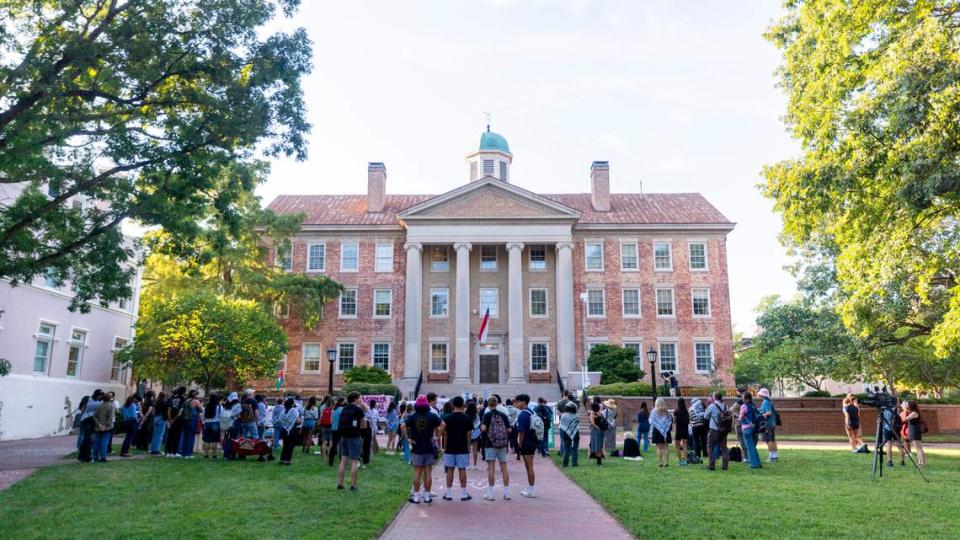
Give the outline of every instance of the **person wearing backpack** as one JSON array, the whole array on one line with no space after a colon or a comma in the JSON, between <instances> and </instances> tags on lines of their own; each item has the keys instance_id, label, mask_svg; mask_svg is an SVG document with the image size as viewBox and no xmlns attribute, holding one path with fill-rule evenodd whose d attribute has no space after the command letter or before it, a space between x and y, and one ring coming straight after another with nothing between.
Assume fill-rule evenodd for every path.
<instances>
[{"instance_id":1,"label":"person wearing backpack","mask_svg":"<svg viewBox=\"0 0 960 540\"><path fill-rule=\"evenodd\" d=\"M588 458L597 460L597 466L602 465L602 460L605 456L604 451L604 432L610 428L605 416L601 413L600 404L595 401L590 404L590 411L588 415L588 419L590 424L590 432L589 453Z\"/></svg>"},{"instance_id":2,"label":"person wearing backpack","mask_svg":"<svg viewBox=\"0 0 960 540\"><path fill-rule=\"evenodd\" d=\"M570 459L572 456L573 467L578 466L579 440L580 442L579 425L579 417L577 413L577 406L572 400L568 400L566 404L564 412L561 416L559 424L561 443L561 451L563 458L562 466L567 467Z\"/></svg>"},{"instance_id":3,"label":"person wearing backpack","mask_svg":"<svg viewBox=\"0 0 960 540\"><path fill-rule=\"evenodd\" d=\"M689 411L692 433L691 443L694 454L700 457L707 458L707 440L709 429L708 423L705 414L705 407L701 398L694 398Z\"/></svg>"},{"instance_id":4,"label":"person wearing backpack","mask_svg":"<svg viewBox=\"0 0 960 540\"><path fill-rule=\"evenodd\" d=\"M488 487L483 498L491 501L495 499L495 477L496 463L499 462L504 490L504 500L510 500L509 485L509 473L507 463L507 453L511 438L511 431L509 417L505 407L499 405L498 397L491 396L488 400L486 409L481 424L484 442L484 459L487 463Z\"/></svg>"},{"instance_id":5,"label":"person wearing backpack","mask_svg":"<svg viewBox=\"0 0 960 540\"><path fill-rule=\"evenodd\" d=\"M540 439L539 451L543 457L549 457L548 444L548 440L549 432L552 426L553 412L547 404L546 398L539 397L537 406L535 412L544 425L544 432L545 436Z\"/></svg>"},{"instance_id":6,"label":"person wearing backpack","mask_svg":"<svg viewBox=\"0 0 960 540\"><path fill-rule=\"evenodd\" d=\"M716 470L716 462L718 455L722 456L722 469L727 471L730 457L727 442L727 437L732 428L732 414L725 405L720 392L716 392L713 396L713 400L704 412L704 418L708 427L707 447L709 456L708 470Z\"/></svg>"},{"instance_id":7,"label":"person wearing backpack","mask_svg":"<svg viewBox=\"0 0 960 540\"><path fill-rule=\"evenodd\" d=\"M757 428L759 413L753 402L752 394L749 392L744 392L742 397L743 403L740 408L739 417L739 423L743 434L744 450L751 469L762 468L756 446L757 440L755 436L755 432Z\"/></svg>"},{"instance_id":8,"label":"person wearing backpack","mask_svg":"<svg viewBox=\"0 0 960 540\"><path fill-rule=\"evenodd\" d=\"M201 420L202 410L202 404L196 397L198 393L196 390L191 390L188 396L184 401L179 414L181 426L180 443L180 457L187 459L194 459L194 448L196 440L196 427Z\"/></svg>"},{"instance_id":9,"label":"person wearing backpack","mask_svg":"<svg viewBox=\"0 0 960 540\"><path fill-rule=\"evenodd\" d=\"M533 458L539 447L539 441L544 435L544 426L542 420L529 409L530 397L526 394L518 394L513 402L519 410L516 427L518 435L519 452L522 458L527 475L528 487L521 491L521 495L530 498L536 497Z\"/></svg>"},{"instance_id":10,"label":"person wearing backpack","mask_svg":"<svg viewBox=\"0 0 960 540\"><path fill-rule=\"evenodd\" d=\"M240 425L241 437L248 439L259 439L259 432L257 427L259 412L259 408L254 396L255 394L253 389L249 388L245 390L245 397L241 402Z\"/></svg>"},{"instance_id":11,"label":"person wearing backpack","mask_svg":"<svg viewBox=\"0 0 960 540\"><path fill-rule=\"evenodd\" d=\"M760 435L763 441L767 444L768 452L768 462L771 463L778 461L778 449L775 434L776 427L779 423L779 416L772 402L768 388L763 388L758 391L758 394L763 400L759 408L759 412L766 420L764 428Z\"/></svg>"}]
</instances>

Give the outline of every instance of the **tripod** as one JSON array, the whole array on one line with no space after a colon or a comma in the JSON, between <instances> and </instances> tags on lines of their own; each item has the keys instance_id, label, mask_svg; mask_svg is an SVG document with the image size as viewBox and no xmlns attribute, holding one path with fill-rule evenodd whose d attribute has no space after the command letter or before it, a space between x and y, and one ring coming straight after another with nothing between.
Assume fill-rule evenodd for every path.
<instances>
[{"instance_id":1,"label":"tripod","mask_svg":"<svg viewBox=\"0 0 960 540\"><path fill-rule=\"evenodd\" d=\"M929 483L929 479L927 479L913 457L912 453L908 452L899 434L892 424L891 420L887 419L884 413L889 411L893 414L897 414L892 408L885 406L878 407L877 429L872 470L873 474L873 479L876 480L878 475L882 478L883 474L883 461L881 448L886 447L886 441L883 432L888 431L892 436L894 441L899 449L908 456L911 462L924 481ZM887 457L892 461L892 448L891 455Z\"/></svg>"}]
</instances>

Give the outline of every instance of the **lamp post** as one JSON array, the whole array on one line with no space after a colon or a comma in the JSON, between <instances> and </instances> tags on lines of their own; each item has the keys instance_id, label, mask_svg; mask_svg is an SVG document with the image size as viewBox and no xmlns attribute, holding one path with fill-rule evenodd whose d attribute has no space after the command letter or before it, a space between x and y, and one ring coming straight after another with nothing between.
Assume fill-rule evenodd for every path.
<instances>
[{"instance_id":1,"label":"lamp post","mask_svg":"<svg viewBox=\"0 0 960 540\"><path fill-rule=\"evenodd\" d=\"M647 358L650 365L651 381L651 385L653 397L653 401L655 402L657 397L657 389L656 376L655 372L656 370L655 365L657 358L657 351L651 346L647 352Z\"/></svg>"},{"instance_id":2,"label":"lamp post","mask_svg":"<svg viewBox=\"0 0 960 540\"><path fill-rule=\"evenodd\" d=\"M582 384L581 393L583 398L583 402L586 402L586 389L588 385L588 360L590 348L587 338L587 326L588 304L589 296L587 292L581 292L579 297L583 305L582 328L582 337L584 349L583 352L582 375Z\"/></svg>"},{"instance_id":3,"label":"lamp post","mask_svg":"<svg viewBox=\"0 0 960 540\"><path fill-rule=\"evenodd\" d=\"M329 376L328 391L328 395L332 397L333 395L333 383L334 365L337 359L338 350L332 347L327 350L327 357L329 364Z\"/></svg>"}]
</instances>

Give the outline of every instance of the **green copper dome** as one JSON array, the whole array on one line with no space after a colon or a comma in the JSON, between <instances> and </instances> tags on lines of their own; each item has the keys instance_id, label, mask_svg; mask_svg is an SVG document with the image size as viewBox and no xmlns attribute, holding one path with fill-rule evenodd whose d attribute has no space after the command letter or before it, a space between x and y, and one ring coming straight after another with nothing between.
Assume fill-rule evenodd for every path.
<instances>
[{"instance_id":1,"label":"green copper dome","mask_svg":"<svg viewBox=\"0 0 960 540\"><path fill-rule=\"evenodd\" d=\"M479 149L481 151L488 150L501 151L509 154L510 152L507 141L504 137L497 133L489 131L482 132Z\"/></svg>"}]
</instances>

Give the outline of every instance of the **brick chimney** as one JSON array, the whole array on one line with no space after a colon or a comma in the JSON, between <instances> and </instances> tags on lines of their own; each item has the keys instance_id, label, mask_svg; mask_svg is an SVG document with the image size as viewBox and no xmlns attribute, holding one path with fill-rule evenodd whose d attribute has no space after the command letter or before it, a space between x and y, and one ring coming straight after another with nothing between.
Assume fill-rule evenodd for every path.
<instances>
[{"instance_id":1,"label":"brick chimney","mask_svg":"<svg viewBox=\"0 0 960 540\"><path fill-rule=\"evenodd\" d=\"M385 202L385 190L386 172L385 165L380 162L370 162L368 165L368 183L367 206L367 211L373 213L378 213L383 211Z\"/></svg>"},{"instance_id":2,"label":"brick chimney","mask_svg":"<svg viewBox=\"0 0 960 540\"><path fill-rule=\"evenodd\" d=\"M609 165L607 161L594 161L591 166L591 171L590 175L591 181L591 187L592 203L594 210L598 211L605 212L610 210L610 194Z\"/></svg>"}]
</instances>

